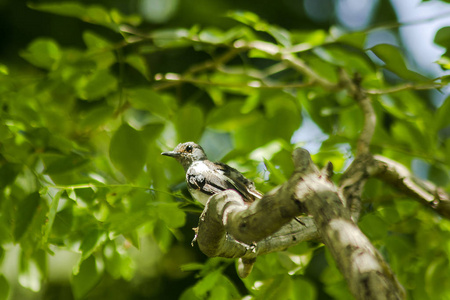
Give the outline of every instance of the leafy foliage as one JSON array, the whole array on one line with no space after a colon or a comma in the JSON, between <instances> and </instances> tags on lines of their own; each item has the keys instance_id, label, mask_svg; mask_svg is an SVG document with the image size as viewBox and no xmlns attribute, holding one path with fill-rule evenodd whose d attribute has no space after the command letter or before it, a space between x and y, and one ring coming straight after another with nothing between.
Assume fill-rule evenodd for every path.
<instances>
[{"instance_id":1,"label":"leafy foliage","mask_svg":"<svg viewBox=\"0 0 450 300\"><path fill-rule=\"evenodd\" d=\"M177 295L182 299L234 299L248 295L258 299L348 299L349 293L334 263L321 246L311 242L259 258L251 275L242 282L234 276L232 261L218 258L208 259L188 246L200 207L190 201L183 183L183 171L177 163L159 155L182 141L200 141L206 150L226 151L218 157L252 177L260 190L267 191L286 180L292 172L291 150L319 139L309 133L299 138L298 133L309 129L301 123L306 119L321 134L320 149L314 156L315 162L322 165L331 160L339 173L349 164L363 121L356 103L345 91L330 91L325 87L339 82L339 70L362 76L361 86L371 93L379 122L373 140L372 150L413 168L417 175L448 188L450 157L449 121L450 99L435 107L427 95L416 93L415 89L445 85L449 80L445 77L433 80L409 69L405 56L399 48L381 42L367 50L364 45L370 31L348 33L319 29L306 31L288 30L265 21L252 12L238 11L227 13L233 25L222 27L161 28L143 32L134 28L143 22L139 16L122 14L119 10L73 2L29 4L31 9L77 19L92 24L82 35L84 47L70 47L48 37L37 37L19 54L28 64L27 69L0 63L0 207L0 261L5 264L4 254L18 251L17 276L20 285L36 293L42 291L54 271L50 262L66 251L73 254L64 267L72 272L70 282L74 299L95 298L96 293L117 292L122 281L130 287L157 281L167 286L188 275L191 280ZM370 181L365 191L366 201L360 227L385 256L413 299L449 299L448 282L450 222L375 181ZM435 42L448 50L438 63L449 70L448 27L437 32ZM11 277L0 275L0 299L7 299L12 290ZM159 298L168 292L153 286L151 292ZM396 86L392 87L389 72L394 73ZM197 281L189 271L198 273Z\"/></svg>"}]
</instances>

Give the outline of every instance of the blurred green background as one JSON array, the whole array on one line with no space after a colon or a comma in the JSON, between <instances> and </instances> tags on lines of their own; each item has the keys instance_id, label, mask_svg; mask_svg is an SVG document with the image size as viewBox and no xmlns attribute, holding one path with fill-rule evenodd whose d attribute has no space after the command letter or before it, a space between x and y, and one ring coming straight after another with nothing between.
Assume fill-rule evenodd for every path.
<instances>
[{"instance_id":1,"label":"blurred green background","mask_svg":"<svg viewBox=\"0 0 450 300\"><path fill-rule=\"evenodd\" d=\"M413 88L372 96L378 122L371 150L409 166L417 176L449 189L450 104L446 87L449 64L450 10L448 1L327 0L237 1L226 0L44 1L0 0L0 245L0 299L247 299L352 299L344 281L323 245L314 241L302 243L286 251L259 257L252 274L244 280L237 277L234 260L206 257L191 243L202 207L192 202L185 186L183 169L174 161L159 154L189 139L201 143L211 160L221 160L241 170L263 193L284 182L292 172L291 151L299 145L309 150L319 167L332 160L338 178L352 160L362 118L358 107L345 91L331 92L314 83L298 90L289 85L308 83L310 79L262 50L231 52L235 41L263 41L286 51L293 51L322 77L336 84L338 68L361 75L364 89L379 91L410 82ZM383 254L412 299L449 299L450 222L378 181L370 180L366 186L360 227ZM430 78L437 78L442 87L439 91L430 88Z\"/></svg>"}]
</instances>

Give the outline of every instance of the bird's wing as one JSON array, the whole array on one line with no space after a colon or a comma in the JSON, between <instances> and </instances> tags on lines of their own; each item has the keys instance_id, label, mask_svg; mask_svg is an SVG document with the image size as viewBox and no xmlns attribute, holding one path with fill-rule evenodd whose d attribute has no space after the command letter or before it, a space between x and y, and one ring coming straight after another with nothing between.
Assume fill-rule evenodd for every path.
<instances>
[{"instance_id":1,"label":"bird's wing","mask_svg":"<svg viewBox=\"0 0 450 300\"><path fill-rule=\"evenodd\" d=\"M258 191L256 189L253 182L245 177L237 170L223 163L213 163L216 165L215 172L222 182L225 182L225 185L229 187L227 188L234 189L237 191L243 196L245 201L252 202L256 199L262 198L262 194Z\"/></svg>"},{"instance_id":2,"label":"bird's wing","mask_svg":"<svg viewBox=\"0 0 450 300\"><path fill-rule=\"evenodd\" d=\"M211 184L207 172L196 172L196 170L191 168L187 170L186 176L187 184L188 184L190 188L203 192L204 194L211 195L215 194L223 190L225 190L224 189L217 185Z\"/></svg>"}]
</instances>

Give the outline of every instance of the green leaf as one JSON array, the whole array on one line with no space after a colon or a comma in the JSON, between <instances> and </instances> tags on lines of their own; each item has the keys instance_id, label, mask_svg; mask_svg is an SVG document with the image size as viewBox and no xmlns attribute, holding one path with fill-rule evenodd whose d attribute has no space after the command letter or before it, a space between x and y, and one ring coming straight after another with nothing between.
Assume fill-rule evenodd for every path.
<instances>
[{"instance_id":1,"label":"green leaf","mask_svg":"<svg viewBox=\"0 0 450 300\"><path fill-rule=\"evenodd\" d=\"M41 202L41 200L39 192L35 192L30 194L19 202L16 209L14 226L13 235L15 241L18 242L27 230L32 221L34 216L37 212L39 206Z\"/></svg>"},{"instance_id":2,"label":"green leaf","mask_svg":"<svg viewBox=\"0 0 450 300\"><path fill-rule=\"evenodd\" d=\"M61 58L62 54L58 44L54 40L46 38L38 38L33 41L27 48L26 50L21 53L22 57L32 64L38 67L48 69L54 69L59 62Z\"/></svg>"},{"instance_id":3,"label":"green leaf","mask_svg":"<svg viewBox=\"0 0 450 300\"><path fill-rule=\"evenodd\" d=\"M448 185L449 181L450 181L448 168L444 168L443 166L431 165L429 172L428 177L429 180L435 183L439 186L443 186L444 187Z\"/></svg>"},{"instance_id":4,"label":"green leaf","mask_svg":"<svg viewBox=\"0 0 450 300\"><path fill-rule=\"evenodd\" d=\"M127 96L128 100L134 108L141 110L145 110L150 112L153 114L166 118L170 115L170 100L160 95L160 94L149 88L136 88L127 90Z\"/></svg>"},{"instance_id":5,"label":"green leaf","mask_svg":"<svg viewBox=\"0 0 450 300\"><path fill-rule=\"evenodd\" d=\"M0 300L7 300L9 295L10 287L8 282L4 275L0 275Z\"/></svg>"},{"instance_id":6,"label":"green leaf","mask_svg":"<svg viewBox=\"0 0 450 300\"><path fill-rule=\"evenodd\" d=\"M203 278L198 281L197 282L194 287L194 291L197 297L203 297L207 293L213 289L218 281L222 274L220 269L218 269L208 274Z\"/></svg>"},{"instance_id":7,"label":"green leaf","mask_svg":"<svg viewBox=\"0 0 450 300\"><path fill-rule=\"evenodd\" d=\"M416 82L417 81L427 81L431 79L412 71L407 68L406 63L404 59L404 54L401 53L400 49L395 46L388 44L379 44L369 49L379 58L385 63L385 68L391 71L401 77L407 80Z\"/></svg>"},{"instance_id":8,"label":"green leaf","mask_svg":"<svg viewBox=\"0 0 450 300\"><path fill-rule=\"evenodd\" d=\"M436 34L433 42L447 49L446 55L450 50L450 27L446 26L448 27L443 27L438 30Z\"/></svg>"},{"instance_id":9,"label":"green leaf","mask_svg":"<svg viewBox=\"0 0 450 300\"><path fill-rule=\"evenodd\" d=\"M371 239L381 239L385 237L386 237L387 233L388 227L385 221L375 214L373 212L362 217L359 223L359 226L364 233Z\"/></svg>"},{"instance_id":10,"label":"green leaf","mask_svg":"<svg viewBox=\"0 0 450 300\"><path fill-rule=\"evenodd\" d=\"M289 141L295 131L299 128L302 119L300 107L297 105L294 97L287 93L281 92L264 91L265 92L260 94L263 101L266 114L266 118L270 125L265 130L265 135L271 139L280 138Z\"/></svg>"},{"instance_id":11,"label":"green leaf","mask_svg":"<svg viewBox=\"0 0 450 300\"><path fill-rule=\"evenodd\" d=\"M40 291L42 281L45 277L47 272L46 265L47 267L47 262L46 258L47 254L42 250L39 250L30 256L22 252L20 258L20 262L18 280L21 285L26 288L34 292Z\"/></svg>"},{"instance_id":12,"label":"green leaf","mask_svg":"<svg viewBox=\"0 0 450 300\"><path fill-rule=\"evenodd\" d=\"M158 138L163 131L165 126L164 125L163 123L151 123L153 124L149 124L143 127L141 132L144 139L148 142L154 141L157 137Z\"/></svg>"},{"instance_id":13,"label":"green leaf","mask_svg":"<svg viewBox=\"0 0 450 300\"><path fill-rule=\"evenodd\" d=\"M130 180L133 181L137 178L142 171L146 161L147 145L143 140L139 132L134 129L127 124L123 124L114 134L111 139L109 150L110 159L115 167Z\"/></svg>"},{"instance_id":14,"label":"green leaf","mask_svg":"<svg viewBox=\"0 0 450 300\"><path fill-rule=\"evenodd\" d=\"M448 287L450 283L448 272L450 265L448 258L440 257L436 257L428 267L425 274L425 288L429 294L431 299L446 299L448 296Z\"/></svg>"},{"instance_id":15,"label":"green leaf","mask_svg":"<svg viewBox=\"0 0 450 300\"><path fill-rule=\"evenodd\" d=\"M112 8L110 13L112 20L117 24L125 24L123 23L129 24L136 27L140 25L142 22L142 17L139 15L134 14L132 15L124 15L118 10L114 8Z\"/></svg>"},{"instance_id":16,"label":"green leaf","mask_svg":"<svg viewBox=\"0 0 450 300\"><path fill-rule=\"evenodd\" d=\"M0 74L4 75L8 75L9 74L9 70L7 66L3 64L0 64Z\"/></svg>"},{"instance_id":17,"label":"green leaf","mask_svg":"<svg viewBox=\"0 0 450 300\"><path fill-rule=\"evenodd\" d=\"M157 243L160 250L164 252L168 252L173 242L173 234L172 232L164 221L158 220L155 224L153 228L153 236Z\"/></svg>"},{"instance_id":18,"label":"green leaf","mask_svg":"<svg viewBox=\"0 0 450 300\"><path fill-rule=\"evenodd\" d=\"M252 12L246 11L232 11L227 13L227 16L237 21L247 25L252 26L261 22L259 16Z\"/></svg>"},{"instance_id":19,"label":"green leaf","mask_svg":"<svg viewBox=\"0 0 450 300\"><path fill-rule=\"evenodd\" d=\"M199 271L203 269L204 265L200 263L188 263L186 264L182 265L181 264L180 269L185 272L195 271Z\"/></svg>"},{"instance_id":20,"label":"green leaf","mask_svg":"<svg viewBox=\"0 0 450 300\"><path fill-rule=\"evenodd\" d=\"M43 160L46 167L44 173L49 175L53 175L60 174L68 172L72 172L78 168L86 164L89 160L84 157L76 153L72 153L68 155L56 155L50 154L46 155L42 155Z\"/></svg>"},{"instance_id":21,"label":"green leaf","mask_svg":"<svg viewBox=\"0 0 450 300\"><path fill-rule=\"evenodd\" d=\"M158 217L164 221L168 227L173 228L178 228L184 226L186 219L186 215L184 211L179 208L177 203L158 203L157 206Z\"/></svg>"},{"instance_id":22,"label":"green leaf","mask_svg":"<svg viewBox=\"0 0 450 300\"><path fill-rule=\"evenodd\" d=\"M59 190L55 195L52 199L52 200L49 211L47 217L47 222L45 225L44 234L42 240L43 245L45 246L48 240L48 238L52 229L53 224L55 219L58 207L61 196L65 191L63 190Z\"/></svg>"},{"instance_id":23,"label":"green leaf","mask_svg":"<svg viewBox=\"0 0 450 300\"><path fill-rule=\"evenodd\" d=\"M109 13L106 9L101 6L97 5L91 5L87 6L79 3L73 2L64 2L60 3L56 2L54 3L32 3L27 5L32 9L47 12L59 15L73 17L77 18L85 22L101 25L109 28L115 31L119 31L119 27L114 23Z\"/></svg>"},{"instance_id":24,"label":"green leaf","mask_svg":"<svg viewBox=\"0 0 450 300\"><path fill-rule=\"evenodd\" d=\"M52 235L58 236L60 237L64 236L72 231L72 229L74 221L73 210L73 206L70 205L57 213L54 220L54 225L52 229Z\"/></svg>"},{"instance_id":25,"label":"green leaf","mask_svg":"<svg viewBox=\"0 0 450 300\"><path fill-rule=\"evenodd\" d=\"M165 48L185 46L190 44L189 37L190 34L188 30L183 28L179 28L177 29L162 29L156 30L151 33L155 45L159 47Z\"/></svg>"},{"instance_id":26,"label":"green leaf","mask_svg":"<svg viewBox=\"0 0 450 300\"><path fill-rule=\"evenodd\" d=\"M224 105L215 109L210 112L207 119L207 123L208 127L219 130L228 131L232 131L247 125L255 122L259 118L259 113L253 112L246 114L242 114L241 110L244 104L239 101L230 101Z\"/></svg>"},{"instance_id":27,"label":"green leaf","mask_svg":"<svg viewBox=\"0 0 450 300\"><path fill-rule=\"evenodd\" d=\"M397 144L403 142L410 146L412 150L421 151L427 151L430 146L431 146L428 140L429 136L427 137L418 127L416 123L402 121L398 121L392 126L391 130L393 137L397 140Z\"/></svg>"},{"instance_id":28,"label":"green leaf","mask_svg":"<svg viewBox=\"0 0 450 300\"><path fill-rule=\"evenodd\" d=\"M83 39L85 43L89 50L106 50L110 48L112 46L110 42L106 39L99 35L94 32L88 30L88 31L83 32Z\"/></svg>"},{"instance_id":29,"label":"green leaf","mask_svg":"<svg viewBox=\"0 0 450 300\"><path fill-rule=\"evenodd\" d=\"M147 62L144 57L138 54L132 53L133 54L129 54L125 59L126 64L127 63L141 73L146 79L150 81L151 79L151 74L148 63Z\"/></svg>"},{"instance_id":30,"label":"green leaf","mask_svg":"<svg viewBox=\"0 0 450 300\"><path fill-rule=\"evenodd\" d=\"M28 6L33 9L43 11L60 15L65 16L82 18L86 13L86 7L81 4L74 2L64 2L60 3L29 3Z\"/></svg>"},{"instance_id":31,"label":"green leaf","mask_svg":"<svg viewBox=\"0 0 450 300\"><path fill-rule=\"evenodd\" d=\"M449 119L450 113L450 97L447 97L442 105L438 108L437 113L436 125L438 129L441 129L447 127L450 123L450 117Z\"/></svg>"},{"instance_id":32,"label":"green leaf","mask_svg":"<svg viewBox=\"0 0 450 300\"><path fill-rule=\"evenodd\" d=\"M122 278L126 280L131 280L133 276L134 272L134 262L128 254L124 249L118 249L114 241L110 241L109 243L105 245L103 253L104 253L105 262L105 266L108 273L116 280Z\"/></svg>"},{"instance_id":33,"label":"green leaf","mask_svg":"<svg viewBox=\"0 0 450 300\"><path fill-rule=\"evenodd\" d=\"M367 36L367 32L349 32L351 33L346 33L339 36L335 41L350 45L359 49L364 49L364 47L366 40Z\"/></svg>"},{"instance_id":34,"label":"green leaf","mask_svg":"<svg viewBox=\"0 0 450 300\"><path fill-rule=\"evenodd\" d=\"M106 232L96 229L95 229L85 233L84 238L80 246L80 250L82 254L81 259L81 261L84 260L90 256L100 246L107 240Z\"/></svg>"},{"instance_id":35,"label":"green leaf","mask_svg":"<svg viewBox=\"0 0 450 300\"><path fill-rule=\"evenodd\" d=\"M80 299L87 295L99 282L102 277L103 273L103 269L100 263L95 260L97 259L93 256L89 256L86 260L84 260L80 266L79 272L73 276L71 281L72 289L73 294L75 299Z\"/></svg>"},{"instance_id":36,"label":"green leaf","mask_svg":"<svg viewBox=\"0 0 450 300\"><path fill-rule=\"evenodd\" d=\"M450 58L446 56L442 56L435 62L438 64L444 69L450 69ZM449 75L445 75L447 76L443 76L439 79L441 79L441 83L442 85L446 85L449 83L450 77Z\"/></svg>"},{"instance_id":37,"label":"green leaf","mask_svg":"<svg viewBox=\"0 0 450 300\"><path fill-rule=\"evenodd\" d=\"M292 292L292 282L290 277L286 274L287 275L279 275L275 276L271 282L264 285L260 292L263 300L289 299L289 296Z\"/></svg>"},{"instance_id":38,"label":"green leaf","mask_svg":"<svg viewBox=\"0 0 450 300\"><path fill-rule=\"evenodd\" d=\"M84 100L98 100L103 97L116 90L117 86L117 81L116 77L111 74L107 69L102 69L92 74L83 76L76 83L76 87L77 93L80 98Z\"/></svg>"},{"instance_id":39,"label":"green leaf","mask_svg":"<svg viewBox=\"0 0 450 300\"><path fill-rule=\"evenodd\" d=\"M277 185L283 184L287 179L282 172L278 169L268 160L264 158L264 163L267 169L270 173L270 180L276 184Z\"/></svg>"},{"instance_id":40,"label":"green leaf","mask_svg":"<svg viewBox=\"0 0 450 300\"><path fill-rule=\"evenodd\" d=\"M2 190L7 186L14 182L15 179L19 173L21 168L19 164L6 163L0 166L0 190Z\"/></svg>"},{"instance_id":41,"label":"green leaf","mask_svg":"<svg viewBox=\"0 0 450 300\"><path fill-rule=\"evenodd\" d=\"M341 46L329 45L325 47L318 47L313 50L314 55L315 54L325 61L331 64L342 67L346 70L348 74L353 74L357 71L364 78L371 74L375 74L375 70L370 62L364 52L360 52L350 51L346 48Z\"/></svg>"},{"instance_id":42,"label":"green leaf","mask_svg":"<svg viewBox=\"0 0 450 300\"><path fill-rule=\"evenodd\" d=\"M198 35L199 40L212 44L225 44L230 43L235 40L246 35L249 35L247 28L238 26L239 27L234 27L229 30L225 32L217 28L207 28L202 30Z\"/></svg>"},{"instance_id":43,"label":"green leaf","mask_svg":"<svg viewBox=\"0 0 450 300\"><path fill-rule=\"evenodd\" d=\"M90 110L85 114L81 116L81 119L79 125L82 129L87 130L92 130L106 123L112 119L114 110L112 107L105 105L101 105Z\"/></svg>"},{"instance_id":44,"label":"green leaf","mask_svg":"<svg viewBox=\"0 0 450 300\"><path fill-rule=\"evenodd\" d=\"M115 48L108 40L101 36L93 32L88 30L88 31L83 32L83 39L88 49L86 56L91 60L95 62L98 69L106 69L116 62L116 57L112 50Z\"/></svg>"},{"instance_id":45,"label":"green leaf","mask_svg":"<svg viewBox=\"0 0 450 300\"><path fill-rule=\"evenodd\" d=\"M200 139L203 130L204 124L204 115L202 110L198 106L190 105L186 105L177 112L174 121L179 141L196 141Z\"/></svg>"}]
</instances>

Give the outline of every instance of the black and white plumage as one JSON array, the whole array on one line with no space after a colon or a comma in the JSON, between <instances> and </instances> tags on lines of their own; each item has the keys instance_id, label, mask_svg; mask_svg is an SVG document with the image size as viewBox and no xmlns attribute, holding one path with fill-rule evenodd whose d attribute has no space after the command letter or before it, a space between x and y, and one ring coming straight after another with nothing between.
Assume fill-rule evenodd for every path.
<instances>
[{"instance_id":1,"label":"black and white plumage","mask_svg":"<svg viewBox=\"0 0 450 300\"><path fill-rule=\"evenodd\" d=\"M173 151L163 152L162 155L173 157L184 167L186 174L186 180L189 191L194 199L205 205L210 196L225 190L230 189L236 190L242 197L245 202L252 202L258 199L262 198L262 194L256 190L253 182L245 177L237 170L223 163L209 161L202 147L192 142L178 144Z\"/></svg>"},{"instance_id":2,"label":"black and white plumage","mask_svg":"<svg viewBox=\"0 0 450 300\"><path fill-rule=\"evenodd\" d=\"M175 158L183 167L185 171L188 190L194 199L205 205L210 197L215 194L225 190L230 189L237 191L242 197L245 202L250 203L262 198L262 194L256 190L254 183L245 177L237 170L223 163L209 161L202 147L194 142L179 143L173 151L165 152L160 154ZM300 219L294 218L298 223L305 225Z\"/></svg>"}]
</instances>

